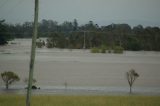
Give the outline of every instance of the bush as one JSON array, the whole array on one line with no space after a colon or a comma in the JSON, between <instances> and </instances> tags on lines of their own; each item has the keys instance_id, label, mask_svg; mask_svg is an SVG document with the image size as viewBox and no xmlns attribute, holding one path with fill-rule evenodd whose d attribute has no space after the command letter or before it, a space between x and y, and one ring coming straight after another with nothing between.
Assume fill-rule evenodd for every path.
<instances>
[{"instance_id":1,"label":"bush","mask_svg":"<svg viewBox=\"0 0 160 106\"><path fill-rule=\"evenodd\" d=\"M53 44L49 42L47 42L46 47L49 48L53 48Z\"/></svg>"},{"instance_id":2,"label":"bush","mask_svg":"<svg viewBox=\"0 0 160 106\"><path fill-rule=\"evenodd\" d=\"M100 48L100 53L106 53L106 48L108 48L104 45L103 44Z\"/></svg>"},{"instance_id":3,"label":"bush","mask_svg":"<svg viewBox=\"0 0 160 106\"><path fill-rule=\"evenodd\" d=\"M115 46L112 51L111 47L108 47L102 46L98 48L98 47L91 48L91 53L106 53L106 49L108 52L109 53L123 53L124 48L119 46Z\"/></svg>"},{"instance_id":4,"label":"bush","mask_svg":"<svg viewBox=\"0 0 160 106\"><path fill-rule=\"evenodd\" d=\"M99 53L99 51L100 53L99 48L93 47L95 48L91 48L91 53Z\"/></svg>"},{"instance_id":5,"label":"bush","mask_svg":"<svg viewBox=\"0 0 160 106\"><path fill-rule=\"evenodd\" d=\"M45 44L44 40L38 39L40 40L36 41L36 46L39 48L41 48L45 46Z\"/></svg>"},{"instance_id":6,"label":"bush","mask_svg":"<svg viewBox=\"0 0 160 106\"><path fill-rule=\"evenodd\" d=\"M112 50L108 50L108 53L112 53Z\"/></svg>"},{"instance_id":7,"label":"bush","mask_svg":"<svg viewBox=\"0 0 160 106\"><path fill-rule=\"evenodd\" d=\"M116 53L123 53L124 48L119 46L115 46L113 52Z\"/></svg>"},{"instance_id":8,"label":"bush","mask_svg":"<svg viewBox=\"0 0 160 106\"><path fill-rule=\"evenodd\" d=\"M107 47L103 45L102 46L98 48L98 47L91 48L91 53L106 53L106 49Z\"/></svg>"},{"instance_id":9,"label":"bush","mask_svg":"<svg viewBox=\"0 0 160 106\"><path fill-rule=\"evenodd\" d=\"M43 46L42 42L36 42L36 46L39 48L42 48Z\"/></svg>"},{"instance_id":10,"label":"bush","mask_svg":"<svg viewBox=\"0 0 160 106\"><path fill-rule=\"evenodd\" d=\"M107 53L112 53L113 51L111 47L107 47L106 50L109 52Z\"/></svg>"},{"instance_id":11,"label":"bush","mask_svg":"<svg viewBox=\"0 0 160 106\"><path fill-rule=\"evenodd\" d=\"M100 53L106 53L106 49L105 48L101 48L100 51Z\"/></svg>"}]
</instances>

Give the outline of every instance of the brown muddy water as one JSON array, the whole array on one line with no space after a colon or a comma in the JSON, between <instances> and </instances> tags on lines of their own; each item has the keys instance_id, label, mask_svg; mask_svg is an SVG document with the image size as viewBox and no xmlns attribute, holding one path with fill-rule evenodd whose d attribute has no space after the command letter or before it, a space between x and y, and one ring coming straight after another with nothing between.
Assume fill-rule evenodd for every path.
<instances>
[{"instance_id":1,"label":"brown muddy water","mask_svg":"<svg viewBox=\"0 0 160 106\"><path fill-rule=\"evenodd\" d=\"M96 54L90 53L90 50L80 50L58 49L54 48L54 49L41 48L36 50L36 60L35 64L34 77L37 81L36 85L42 88L41 89L40 92L47 93L54 93L60 90L69 89L67 90L79 92L80 90L85 91L99 91L103 94L105 92L128 92L128 88L129 89L125 74L131 69L135 69L139 73L140 77L135 81L134 85L133 90L138 93L151 93L160 94L160 52L146 51L134 52L130 51L126 51L122 54L100 54L102 53ZM20 76L21 80L20 82L14 83L11 87L11 89L17 89L23 92L26 85L23 80L28 77L29 71L30 48L31 44L31 39L16 39L8 44L8 45L0 47L0 73L6 71L12 71L16 73ZM2 93L4 89L4 84L0 78L0 87Z\"/></svg>"}]
</instances>

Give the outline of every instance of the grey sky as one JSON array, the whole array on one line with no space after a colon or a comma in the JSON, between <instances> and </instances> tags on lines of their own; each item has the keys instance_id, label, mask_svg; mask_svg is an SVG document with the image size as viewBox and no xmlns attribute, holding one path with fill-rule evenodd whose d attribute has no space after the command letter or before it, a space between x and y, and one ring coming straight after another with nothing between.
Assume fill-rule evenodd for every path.
<instances>
[{"instance_id":1,"label":"grey sky","mask_svg":"<svg viewBox=\"0 0 160 106\"><path fill-rule=\"evenodd\" d=\"M159 26L160 28L160 0L39 0L40 4L40 7L39 20L44 19L51 19L57 21L61 23L67 20L68 21L72 21L76 18L80 24L83 24L91 20L101 25L107 25L113 23L127 23L133 26L139 24L141 24L145 26ZM33 20L34 0L0 0L0 19L6 19L7 22L12 23L20 23L26 21L31 21Z\"/></svg>"}]
</instances>

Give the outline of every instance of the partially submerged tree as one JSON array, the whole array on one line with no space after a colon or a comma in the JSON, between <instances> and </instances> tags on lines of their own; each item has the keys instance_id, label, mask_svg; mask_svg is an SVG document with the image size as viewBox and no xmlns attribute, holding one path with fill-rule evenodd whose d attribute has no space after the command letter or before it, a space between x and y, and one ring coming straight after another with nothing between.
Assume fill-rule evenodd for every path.
<instances>
[{"instance_id":1,"label":"partially submerged tree","mask_svg":"<svg viewBox=\"0 0 160 106\"><path fill-rule=\"evenodd\" d=\"M67 81L64 82L65 90L67 90L68 85Z\"/></svg>"},{"instance_id":2,"label":"partially submerged tree","mask_svg":"<svg viewBox=\"0 0 160 106\"><path fill-rule=\"evenodd\" d=\"M133 69L130 70L130 71L126 73L127 78L129 86L130 86L130 93L132 93L132 87L134 82L139 76L139 74Z\"/></svg>"},{"instance_id":3,"label":"partially submerged tree","mask_svg":"<svg viewBox=\"0 0 160 106\"><path fill-rule=\"evenodd\" d=\"M35 84L37 82L35 78L32 79L32 84ZM28 83L28 78L25 78L24 81L27 85Z\"/></svg>"},{"instance_id":4,"label":"partially submerged tree","mask_svg":"<svg viewBox=\"0 0 160 106\"><path fill-rule=\"evenodd\" d=\"M38 81L34 78L32 80L32 85L33 83L32 88L33 89L40 89L40 87L38 87L34 84ZM28 78L25 78L24 81L27 85L29 80L28 79ZM27 89L29 87L24 88Z\"/></svg>"},{"instance_id":5,"label":"partially submerged tree","mask_svg":"<svg viewBox=\"0 0 160 106\"><path fill-rule=\"evenodd\" d=\"M9 88L9 84L10 86L13 82L18 81L20 80L19 76L15 73L13 72L8 71L1 73L2 80L4 81L4 82L7 90Z\"/></svg>"}]
</instances>

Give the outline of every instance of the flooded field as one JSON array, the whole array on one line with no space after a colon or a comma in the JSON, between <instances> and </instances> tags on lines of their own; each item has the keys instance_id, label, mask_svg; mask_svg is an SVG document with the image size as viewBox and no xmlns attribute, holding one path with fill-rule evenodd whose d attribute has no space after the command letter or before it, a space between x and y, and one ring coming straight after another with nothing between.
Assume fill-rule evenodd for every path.
<instances>
[{"instance_id":1,"label":"flooded field","mask_svg":"<svg viewBox=\"0 0 160 106\"><path fill-rule=\"evenodd\" d=\"M153 93L160 94L160 52L143 51L137 52L126 51L122 54L94 54L87 50L80 50L58 49L54 48L54 49L41 48L41 49L38 48L36 52L36 62L35 66L34 77L37 81L36 85L42 88L40 89L45 91L52 92L52 89L57 89L59 90L65 88L65 84L68 87L66 88L74 90L76 89L87 90L100 90L106 92L128 92L129 88L126 77L126 72L131 69L135 69L139 73L140 77L135 81L133 90L136 92ZM15 83L11 88L16 89L20 89L25 88L26 84L24 83L24 79L28 77L29 71L30 48L31 44L31 39L15 39L17 40L11 41L9 45L3 46L0 47L0 73L6 71L12 71L18 74L21 78L20 82ZM1 79L0 82L0 89L4 89L4 85Z\"/></svg>"}]
</instances>

